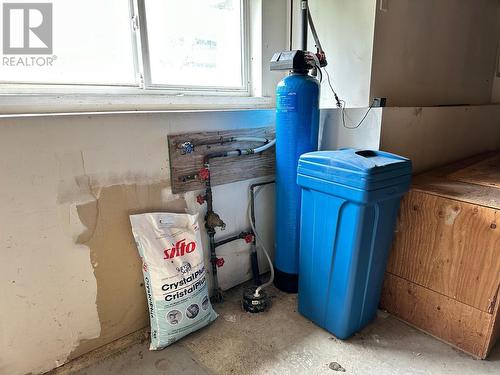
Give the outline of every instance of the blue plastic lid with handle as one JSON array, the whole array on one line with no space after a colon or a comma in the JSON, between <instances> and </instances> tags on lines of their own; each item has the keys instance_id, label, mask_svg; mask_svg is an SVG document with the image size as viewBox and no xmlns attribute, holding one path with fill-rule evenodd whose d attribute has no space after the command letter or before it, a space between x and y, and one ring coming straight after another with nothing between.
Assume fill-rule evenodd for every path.
<instances>
[{"instance_id":1,"label":"blue plastic lid with handle","mask_svg":"<svg viewBox=\"0 0 500 375\"><path fill-rule=\"evenodd\" d=\"M361 189L368 190L377 189L396 184L403 176L411 176L412 167L409 159L393 154L386 152L374 150L359 150L350 148L333 151L319 151L302 154L298 164L298 174L303 177L307 176Z\"/></svg>"}]
</instances>

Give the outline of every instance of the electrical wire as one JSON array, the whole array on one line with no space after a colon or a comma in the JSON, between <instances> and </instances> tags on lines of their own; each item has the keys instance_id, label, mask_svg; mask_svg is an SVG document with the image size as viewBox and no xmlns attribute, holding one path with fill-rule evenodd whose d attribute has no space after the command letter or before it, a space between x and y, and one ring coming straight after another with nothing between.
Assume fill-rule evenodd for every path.
<instances>
[{"instance_id":1,"label":"electrical wire","mask_svg":"<svg viewBox=\"0 0 500 375\"><path fill-rule=\"evenodd\" d=\"M336 104L338 108L342 108L341 100L339 98L331 83L331 81L329 73L327 69L325 68L323 69L325 70L327 77L327 81L330 88L333 94L336 101ZM345 102L344 100L344 104L345 106Z\"/></svg>"},{"instance_id":2,"label":"electrical wire","mask_svg":"<svg viewBox=\"0 0 500 375\"><path fill-rule=\"evenodd\" d=\"M254 148L252 153L255 154L260 153L274 146L276 142L276 139L274 139L259 147L255 148Z\"/></svg>"},{"instance_id":3,"label":"electrical wire","mask_svg":"<svg viewBox=\"0 0 500 375\"><path fill-rule=\"evenodd\" d=\"M324 68L325 71L327 76L327 81L330 88L334 96L336 102L336 106L341 109L341 115L343 127L349 129L355 129L359 128L366 118L373 107L374 103L374 101L373 100L368 109L361 119L357 125L353 126L346 126L345 115L346 117L345 112L346 104L345 100L339 98L336 92L333 87L328 70Z\"/></svg>"},{"instance_id":4,"label":"electrical wire","mask_svg":"<svg viewBox=\"0 0 500 375\"><path fill-rule=\"evenodd\" d=\"M342 110L342 116L343 126L348 129L355 129L359 127L363 122L372 108L373 108L373 103L372 103L362 118L356 126L347 126L345 122L345 106Z\"/></svg>"},{"instance_id":5,"label":"electrical wire","mask_svg":"<svg viewBox=\"0 0 500 375\"><path fill-rule=\"evenodd\" d=\"M259 286L255 291L254 296L259 298L260 294L260 291L265 288L273 284L274 278L274 268L270 257L268 252L265 247L264 242L258 233L256 229L255 224L252 219L250 205L251 207L251 200L249 196L249 202L247 209L247 213L253 233L256 239L256 245L260 242L260 246L268 261L270 269L270 274L271 272L270 278L267 282ZM254 203L256 197L262 186L258 186L255 190L254 195ZM249 195L252 193L249 190Z\"/></svg>"},{"instance_id":6,"label":"electrical wire","mask_svg":"<svg viewBox=\"0 0 500 375\"><path fill-rule=\"evenodd\" d=\"M321 66L319 64L315 63L316 70L319 74L320 76L320 80L319 78L320 84L321 84L323 80L323 74L321 68Z\"/></svg>"}]
</instances>

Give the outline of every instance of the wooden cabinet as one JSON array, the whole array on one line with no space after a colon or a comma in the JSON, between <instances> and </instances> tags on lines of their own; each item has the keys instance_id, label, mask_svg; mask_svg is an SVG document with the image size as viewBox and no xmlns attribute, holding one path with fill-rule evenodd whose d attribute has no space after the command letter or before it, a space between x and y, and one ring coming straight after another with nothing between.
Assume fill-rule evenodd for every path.
<instances>
[{"instance_id":1,"label":"wooden cabinet","mask_svg":"<svg viewBox=\"0 0 500 375\"><path fill-rule=\"evenodd\" d=\"M410 191L402 201L392 249L387 268L381 302L381 307L405 321L454 346L479 358L485 358L500 335L499 289L500 285L500 152L469 159L416 177Z\"/></svg>"}]
</instances>

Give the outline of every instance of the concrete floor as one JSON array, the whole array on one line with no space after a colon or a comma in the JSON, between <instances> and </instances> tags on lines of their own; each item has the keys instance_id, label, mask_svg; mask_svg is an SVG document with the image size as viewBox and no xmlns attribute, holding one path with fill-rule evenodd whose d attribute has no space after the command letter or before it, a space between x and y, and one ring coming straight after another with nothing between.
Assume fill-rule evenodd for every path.
<instances>
[{"instance_id":1,"label":"concrete floor","mask_svg":"<svg viewBox=\"0 0 500 375\"><path fill-rule=\"evenodd\" d=\"M220 316L212 325L192 334L164 350L156 352L148 351L148 343L138 344L115 356L76 373L80 375L95 375L112 374L131 375L188 374L334 374L344 369L347 374L380 375L401 374L477 374L491 374L500 375L500 343L493 351L488 360L483 361L477 360L401 322L382 311L374 323L347 341L341 341L296 313L296 295L286 295L274 289L269 292L273 295L273 305L268 312L254 315L242 311L240 307L241 288L236 288L226 293L225 303L214 306Z\"/></svg>"}]
</instances>

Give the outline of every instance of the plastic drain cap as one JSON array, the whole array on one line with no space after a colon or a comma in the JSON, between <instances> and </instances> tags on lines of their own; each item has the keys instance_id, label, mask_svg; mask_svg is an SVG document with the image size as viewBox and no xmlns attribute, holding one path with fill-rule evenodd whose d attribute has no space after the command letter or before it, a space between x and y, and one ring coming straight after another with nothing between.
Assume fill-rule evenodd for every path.
<instances>
[{"instance_id":1,"label":"plastic drain cap","mask_svg":"<svg viewBox=\"0 0 500 375\"><path fill-rule=\"evenodd\" d=\"M245 290L243 294L242 306L245 311L252 313L257 313L264 312L269 306L269 302L268 297L265 291L260 291L259 296L255 296L256 286Z\"/></svg>"}]
</instances>

